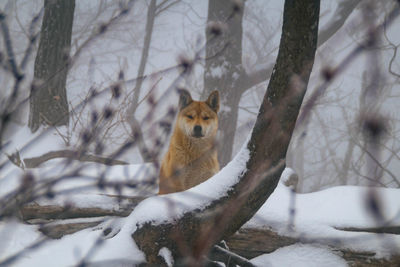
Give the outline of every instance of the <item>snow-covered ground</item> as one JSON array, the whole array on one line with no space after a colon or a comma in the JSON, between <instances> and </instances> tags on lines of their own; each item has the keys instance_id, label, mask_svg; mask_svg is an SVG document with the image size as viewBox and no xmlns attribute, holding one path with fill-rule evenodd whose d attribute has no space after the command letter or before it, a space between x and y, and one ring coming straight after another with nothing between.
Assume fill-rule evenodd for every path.
<instances>
[{"instance_id":1,"label":"snow-covered ground","mask_svg":"<svg viewBox=\"0 0 400 267\"><path fill-rule=\"evenodd\" d=\"M305 240L311 240L309 244L297 244L279 249L270 254L259 256L251 261L260 266L289 266L293 264L297 266L346 266L345 261L329 249L328 245L333 245L348 249L377 252L377 256L387 256L400 249L400 236L388 234L377 235L372 233L343 231L335 229L342 227L353 227L366 228L380 226L365 206L365 199L371 192L372 188L351 186L336 187L318 192L306 194L295 194L281 182L257 215L243 227L271 228L283 235L301 237ZM146 220L161 221L174 216L178 216L187 210L202 206L222 193L222 189L235 180L227 181L225 177L236 177L245 167L244 163L247 158L247 150L243 149L230 164L210 180L188 191L167 196L153 196L144 201L126 218L110 218L100 225L93 228L80 231L57 240L46 240L39 246L25 252L12 266L68 266L75 265L83 259L93 262L109 263L113 260L113 266L124 266L144 260L144 254L137 248L131 236L137 225ZM18 221L0 221L0 261L19 252L42 239L37 226L23 224ZM388 225L400 225L400 189L375 188L373 192L378 196L382 208L381 211ZM65 201L86 207L100 207L113 210L115 204L91 188L90 193L73 191L69 194L64 194L61 199L45 200L60 205ZM108 168L107 179L126 177L126 170L141 172L141 166L134 165L126 167L116 166ZM295 202L294 228L289 228L291 203ZM102 233L110 224L115 232L110 239L104 238ZM284 180L291 172L287 169L282 175ZM89 172L97 170L92 163ZM172 204L175 209L168 209ZM342 241L338 246L337 240Z\"/></svg>"},{"instance_id":2,"label":"snow-covered ground","mask_svg":"<svg viewBox=\"0 0 400 267\"><path fill-rule=\"evenodd\" d=\"M244 227L249 228L266 228L271 229L283 235L299 238L305 242L281 248L270 254L256 257L251 261L260 266L289 266L293 264L297 266L346 266L346 262L329 249L329 245L346 249L375 252L378 257L388 256L400 250L400 236L389 234L377 234L362 232L350 232L337 229L346 227L369 228L380 226L400 226L400 189L374 188L351 186L334 187L319 192L304 194L295 194L281 182L261 209ZM0 262L19 252L25 251L12 266L68 266L75 265L83 259L92 262L101 262L106 265L112 261L114 266L124 266L144 260L144 255L136 246L131 235L138 225L146 221L161 222L172 217L177 218L187 211L202 207L225 192L228 187L236 182L237 178L244 169L248 156L248 150L244 147L236 156L234 160L211 179L200 185L185 192L161 196L150 197L138 205L129 217L123 218L108 218L101 224L93 228L80 231L57 240L46 240L39 246L32 249L25 249L43 239L43 235L38 231L38 226L24 224L16 220L0 222ZM150 164L135 164L120 166L106 166L94 163L68 162L68 168L64 168L66 161L62 159L47 161L41 168L25 171L9 163L2 170L0 182L0 196L4 196L20 185L20 178L28 171L40 181L69 174L72 169L80 168L79 176L70 176L56 184L53 189L56 194L54 198L42 198L35 200L40 204L73 205L77 207L97 207L114 210L118 208L118 200L104 195L106 193L113 194L113 190L101 190L97 185L98 177L104 177L104 181L144 183L154 176L155 168ZM49 150L57 141L51 138L55 133L48 132L46 137L36 139L27 155L21 148L21 157L28 157L39 155L35 151ZM379 221L372 215L365 203L370 194L376 195L382 217ZM28 130L23 128L15 135L17 140L29 142L24 136ZM123 189L120 193L131 196L140 193L135 189ZM287 168L282 175L281 181L285 181L293 172ZM102 231L110 226L113 232L105 238ZM157 188L149 186L146 194L154 194ZM290 214L290 208L295 208L294 218ZM295 227L288 227L293 222Z\"/></svg>"}]
</instances>

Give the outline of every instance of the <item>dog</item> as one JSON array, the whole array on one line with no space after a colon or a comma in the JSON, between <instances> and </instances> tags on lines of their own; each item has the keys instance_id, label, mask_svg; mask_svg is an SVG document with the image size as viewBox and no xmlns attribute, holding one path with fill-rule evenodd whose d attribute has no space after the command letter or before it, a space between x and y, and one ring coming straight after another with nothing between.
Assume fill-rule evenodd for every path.
<instances>
[{"instance_id":1,"label":"dog","mask_svg":"<svg viewBox=\"0 0 400 267\"><path fill-rule=\"evenodd\" d=\"M179 89L179 110L172 135L170 141L169 147L162 161L160 171L159 194L165 194L187 190L205 181L215 174L219 171L219 164L217 154L216 138L218 127L218 114L220 102L218 91L213 91L209 96L206 101L194 101L188 91L184 89Z\"/></svg>"}]
</instances>

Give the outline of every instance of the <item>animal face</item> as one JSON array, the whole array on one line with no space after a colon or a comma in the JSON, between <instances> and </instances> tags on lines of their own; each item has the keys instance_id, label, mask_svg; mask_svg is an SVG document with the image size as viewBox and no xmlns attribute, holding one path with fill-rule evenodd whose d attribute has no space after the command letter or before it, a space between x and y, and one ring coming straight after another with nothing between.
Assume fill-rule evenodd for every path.
<instances>
[{"instance_id":1,"label":"animal face","mask_svg":"<svg viewBox=\"0 0 400 267\"><path fill-rule=\"evenodd\" d=\"M192 138L196 138L200 139L204 138L215 137L218 127L218 118L217 114L219 107L219 96L217 90L210 94L209 98L205 101L193 101L190 95L186 90L182 90L180 97L180 111L178 117L177 123L179 128L188 136Z\"/></svg>"}]
</instances>

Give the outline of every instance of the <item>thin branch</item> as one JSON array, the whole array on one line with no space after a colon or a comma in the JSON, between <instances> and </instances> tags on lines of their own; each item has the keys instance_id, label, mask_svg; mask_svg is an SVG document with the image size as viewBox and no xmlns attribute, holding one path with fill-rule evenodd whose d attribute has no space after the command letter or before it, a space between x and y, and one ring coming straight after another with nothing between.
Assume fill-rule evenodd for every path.
<instances>
[{"instance_id":1,"label":"thin branch","mask_svg":"<svg viewBox=\"0 0 400 267\"><path fill-rule=\"evenodd\" d=\"M384 22L371 29L370 33L366 39L362 42L347 55L335 68L331 69L326 69L323 73L325 80L313 93L305 104L303 109L299 116L298 121L298 125L300 125L305 121L309 114L312 108L315 104L318 99L324 94L328 87L333 81L337 77L347 68L349 64L353 62L356 57L367 49L371 48L373 44L372 39L374 35L382 33L385 27L389 27L393 23L400 13L400 8L397 6L395 6L390 13Z\"/></svg>"},{"instance_id":2,"label":"thin branch","mask_svg":"<svg viewBox=\"0 0 400 267\"><path fill-rule=\"evenodd\" d=\"M129 163L111 158L102 157L94 155L86 154L82 154L78 151L72 150L60 150L58 151L51 151L37 157L27 158L23 160L26 168L35 168L47 161L52 159L61 158L67 158L84 162L94 162L103 164L108 165L126 165Z\"/></svg>"},{"instance_id":3,"label":"thin branch","mask_svg":"<svg viewBox=\"0 0 400 267\"><path fill-rule=\"evenodd\" d=\"M3 37L4 42L7 54L9 64L11 68L11 71L16 80L22 79L23 75L19 71L15 56L13 49L13 46L11 42L11 39L8 26L6 22L6 16L4 13L0 12L0 26L2 31Z\"/></svg>"},{"instance_id":4,"label":"thin branch","mask_svg":"<svg viewBox=\"0 0 400 267\"><path fill-rule=\"evenodd\" d=\"M211 250L210 254L210 258L213 260L223 262L228 266L235 265L239 266L248 267L255 267L255 265L245 258L240 256L237 254L228 250L217 245L215 245Z\"/></svg>"},{"instance_id":5,"label":"thin branch","mask_svg":"<svg viewBox=\"0 0 400 267\"><path fill-rule=\"evenodd\" d=\"M170 1L172 2L167 5L163 7L163 3L164 4L168 2L168 0L166 0L164 1L157 6L157 10L155 14L156 16L168 9L172 6L180 2L180 0Z\"/></svg>"}]
</instances>

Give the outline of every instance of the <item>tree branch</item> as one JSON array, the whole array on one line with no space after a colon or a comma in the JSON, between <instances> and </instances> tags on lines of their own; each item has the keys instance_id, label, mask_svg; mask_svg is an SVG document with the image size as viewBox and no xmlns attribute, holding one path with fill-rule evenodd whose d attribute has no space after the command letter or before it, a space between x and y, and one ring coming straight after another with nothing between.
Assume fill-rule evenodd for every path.
<instances>
[{"instance_id":1,"label":"tree branch","mask_svg":"<svg viewBox=\"0 0 400 267\"><path fill-rule=\"evenodd\" d=\"M67 158L80 161L87 162L94 162L103 164L108 165L127 165L128 163L123 161L112 159L114 158L109 158L88 154L82 154L78 151L72 150L61 150L57 151L51 151L44 154L40 156L31 158L26 158L23 160L26 168L35 168L47 161L52 159L59 158Z\"/></svg>"}]
</instances>

